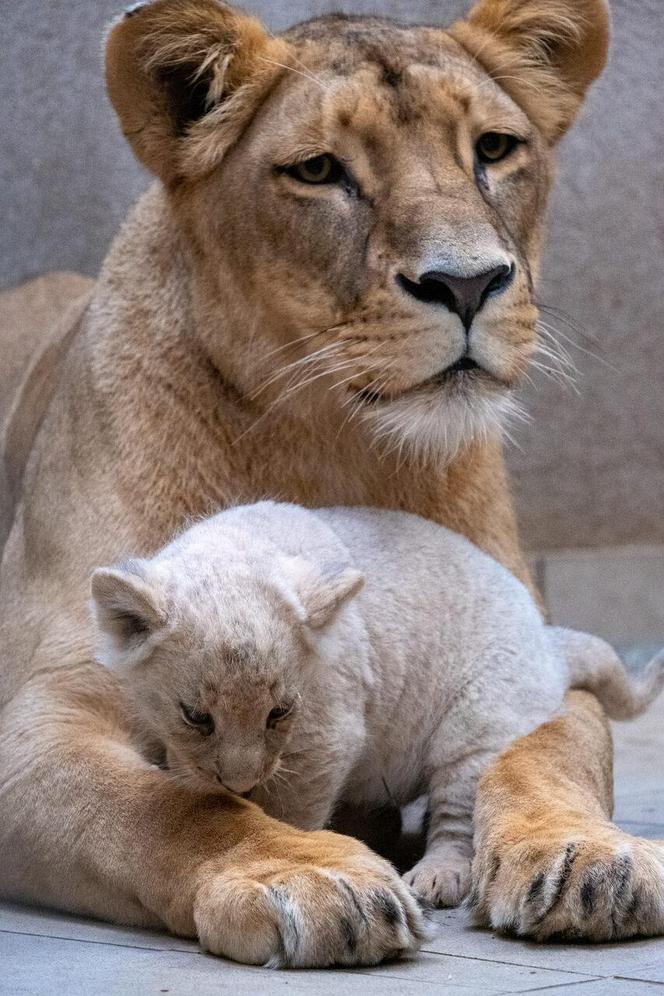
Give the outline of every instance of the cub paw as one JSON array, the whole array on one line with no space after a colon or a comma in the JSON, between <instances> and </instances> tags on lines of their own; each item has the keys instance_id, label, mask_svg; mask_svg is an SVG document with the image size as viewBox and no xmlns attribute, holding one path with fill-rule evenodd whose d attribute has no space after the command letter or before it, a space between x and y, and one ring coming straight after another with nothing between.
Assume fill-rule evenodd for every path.
<instances>
[{"instance_id":1,"label":"cub paw","mask_svg":"<svg viewBox=\"0 0 664 996\"><path fill-rule=\"evenodd\" d=\"M431 932L426 916L416 898L389 865L358 842L324 832L301 835L307 849L298 855L296 847L290 857L242 862L237 869L216 873L212 867L198 891L193 915L201 945L205 950L245 963L278 967L324 967L334 965L371 965L415 952ZM320 844L320 857L318 861L312 843Z\"/></svg>"},{"instance_id":2,"label":"cub paw","mask_svg":"<svg viewBox=\"0 0 664 996\"><path fill-rule=\"evenodd\" d=\"M428 904L438 907L453 907L459 905L469 891L471 878L471 860L462 856L446 856L438 858L427 855L402 877L409 887Z\"/></svg>"},{"instance_id":3,"label":"cub paw","mask_svg":"<svg viewBox=\"0 0 664 996\"><path fill-rule=\"evenodd\" d=\"M631 837L612 825L600 825L595 832L576 835L549 833L549 839L543 842L535 838L478 849L473 868L473 883L469 905L475 923L503 931L542 940L552 938L603 941L664 933L664 844Z\"/></svg>"}]
</instances>

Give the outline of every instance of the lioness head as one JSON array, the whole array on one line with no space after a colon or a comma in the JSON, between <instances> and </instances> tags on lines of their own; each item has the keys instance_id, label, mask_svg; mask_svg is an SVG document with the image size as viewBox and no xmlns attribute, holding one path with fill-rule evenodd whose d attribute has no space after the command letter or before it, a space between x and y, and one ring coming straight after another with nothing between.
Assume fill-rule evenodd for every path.
<instances>
[{"instance_id":1,"label":"lioness head","mask_svg":"<svg viewBox=\"0 0 664 996\"><path fill-rule=\"evenodd\" d=\"M108 50L109 92L135 153L165 184L190 245L200 319L212 357L241 390L266 405L278 398L307 395L317 407L333 408L341 419L356 417L378 435L450 455L462 443L499 424L537 343L534 289L554 146L573 120L587 88L605 64L609 18L604 0L481 0L466 20L448 28L404 27L386 19L332 16L313 19L275 39L254 19L217 0L158 0L127 15L111 32ZM244 342L243 358L233 357L232 342L215 340L222 310Z\"/></svg>"}]
</instances>

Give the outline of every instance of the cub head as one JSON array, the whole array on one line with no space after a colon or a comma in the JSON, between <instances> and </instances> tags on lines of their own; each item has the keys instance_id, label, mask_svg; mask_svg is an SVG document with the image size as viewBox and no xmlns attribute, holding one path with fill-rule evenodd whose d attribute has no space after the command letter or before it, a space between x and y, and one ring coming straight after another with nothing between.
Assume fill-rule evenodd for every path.
<instances>
[{"instance_id":1,"label":"cub head","mask_svg":"<svg viewBox=\"0 0 664 996\"><path fill-rule=\"evenodd\" d=\"M535 289L546 200L551 182L554 147L576 116L587 89L604 65L609 40L606 0L480 0L466 19L448 28L406 27L388 20L335 15L311 20L275 38L254 20L219 0L154 0L115 25L108 43L108 87L126 134L140 160L163 180L191 250L199 324L212 359L255 406L303 404L395 443L449 457L464 443L499 426L537 345Z\"/></svg>"},{"instance_id":2,"label":"cub head","mask_svg":"<svg viewBox=\"0 0 664 996\"><path fill-rule=\"evenodd\" d=\"M98 660L117 673L140 726L164 748L170 775L202 792L228 791L244 795L276 774L306 705L311 705L312 669L325 666L318 649L320 638L330 639L330 627L340 609L362 586L363 576L351 568L320 569L299 558L281 557L270 565L268 557L251 566L198 555L186 562L132 560L117 567L97 569L92 578L93 609L98 629Z\"/></svg>"}]
</instances>

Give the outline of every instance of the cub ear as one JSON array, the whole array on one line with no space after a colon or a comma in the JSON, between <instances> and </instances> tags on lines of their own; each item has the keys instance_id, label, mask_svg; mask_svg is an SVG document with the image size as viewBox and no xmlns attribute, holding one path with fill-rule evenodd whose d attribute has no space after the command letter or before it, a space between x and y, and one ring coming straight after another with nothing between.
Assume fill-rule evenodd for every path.
<instances>
[{"instance_id":1,"label":"cub ear","mask_svg":"<svg viewBox=\"0 0 664 996\"><path fill-rule=\"evenodd\" d=\"M147 580L145 572L139 561L130 561L117 568L99 568L93 574L91 584L93 611L100 634L99 660L110 668L120 667L131 660L137 659L150 638L166 625L166 617L160 606L157 593Z\"/></svg>"},{"instance_id":2,"label":"cub ear","mask_svg":"<svg viewBox=\"0 0 664 996\"><path fill-rule=\"evenodd\" d=\"M501 85L541 129L550 143L557 141L572 123L582 103L588 88L604 68L608 54L610 31L610 16L607 0L480 0L466 19L453 25L448 31Z\"/></svg>"},{"instance_id":3,"label":"cub ear","mask_svg":"<svg viewBox=\"0 0 664 996\"><path fill-rule=\"evenodd\" d=\"M342 606L359 592L365 583L365 576L359 571L346 565L331 564L320 567L300 557L289 558L288 568L295 592L295 608L300 620L312 629L319 629L330 623Z\"/></svg>"},{"instance_id":4,"label":"cub ear","mask_svg":"<svg viewBox=\"0 0 664 996\"><path fill-rule=\"evenodd\" d=\"M220 0L159 0L131 8L113 27L107 40L106 75L109 96L138 160L168 184L194 172L212 169L232 142L238 138L277 75L289 47L284 42L270 37L258 20L240 12ZM205 118L207 128L199 129Z\"/></svg>"}]
</instances>

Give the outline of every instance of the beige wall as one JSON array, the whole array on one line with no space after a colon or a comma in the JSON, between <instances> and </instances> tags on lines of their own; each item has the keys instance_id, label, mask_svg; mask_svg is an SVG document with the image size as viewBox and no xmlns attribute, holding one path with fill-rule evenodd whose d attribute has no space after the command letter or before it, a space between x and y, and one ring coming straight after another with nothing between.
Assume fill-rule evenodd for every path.
<instances>
[{"instance_id":1,"label":"beige wall","mask_svg":"<svg viewBox=\"0 0 664 996\"><path fill-rule=\"evenodd\" d=\"M578 395L538 376L524 395L534 423L515 430L520 449L510 449L525 537L532 548L664 541L664 121L661 82L664 77L664 0L614 0L615 38L611 68L594 91L582 120L562 147L559 183L553 200L552 233L541 292L542 301L563 309L566 317L548 317L567 341L580 371ZM146 181L123 142L107 104L101 81L101 34L119 6L107 0L4 0L0 68L0 168L2 175L0 282L5 286L53 268L95 273L116 225ZM356 0L330 3L307 0L246 0L244 6L264 16L275 30L301 17L334 9L373 10L422 21L446 21L468 6L461 0Z\"/></svg>"}]
</instances>

